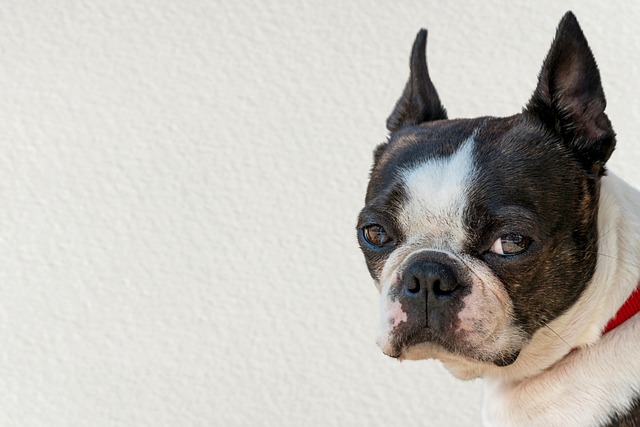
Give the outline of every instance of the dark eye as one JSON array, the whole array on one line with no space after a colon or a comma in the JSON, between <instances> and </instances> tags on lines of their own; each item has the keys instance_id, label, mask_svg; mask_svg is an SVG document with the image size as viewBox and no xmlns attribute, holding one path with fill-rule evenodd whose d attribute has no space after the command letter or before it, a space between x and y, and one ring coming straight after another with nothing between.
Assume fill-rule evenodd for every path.
<instances>
[{"instance_id":1,"label":"dark eye","mask_svg":"<svg viewBox=\"0 0 640 427\"><path fill-rule=\"evenodd\" d=\"M493 244L489 251L501 255L517 255L527 250L533 241L530 237L513 233L509 233L499 237Z\"/></svg>"},{"instance_id":2,"label":"dark eye","mask_svg":"<svg viewBox=\"0 0 640 427\"><path fill-rule=\"evenodd\" d=\"M363 236L366 241L370 244L376 246L382 246L390 242L391 238L384 229L383 227L377 224L369 225L363 228Z\"/></svg>"}]
</instances>

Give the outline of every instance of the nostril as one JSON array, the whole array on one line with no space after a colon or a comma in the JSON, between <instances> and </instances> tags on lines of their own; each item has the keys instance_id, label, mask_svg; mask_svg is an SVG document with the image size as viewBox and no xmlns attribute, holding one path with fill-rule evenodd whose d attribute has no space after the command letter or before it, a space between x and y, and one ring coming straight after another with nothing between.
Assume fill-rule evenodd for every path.
<instances>
[{"instance_id":1,"label":"nostril","mask_svg":"<svg viewBox=\"0 0 640 427\"><path fill-rule=\"evenodd\" d=\"M456 281L445 280L444 282L436 278L432 285L432 290L436 296L447 296L453 293L458 287Z\"/></svg>"},{"instance_id":2,"label":"nostril","mask_svg":"<svg viewBox=\"0 0 640 427\"><path fill-rule=\"evenodd\" d=\"M413 295L417 294L420 290L420 283L418 279L419 278L413 277L410 281L409 279L405 285L405 288L406 292L412 295Z\"/></svg>"},{"instance_id":3,"label":"nostril","mask_svg":"<svg viewBox=\"0 0 640 427\"><path fill-rule=\"evenodd\" d=\"M432 287L433 291L436 295L441 295L445 292L441 289L441 284L440 280L435 280Z\"/></svg>"}]
</instances>

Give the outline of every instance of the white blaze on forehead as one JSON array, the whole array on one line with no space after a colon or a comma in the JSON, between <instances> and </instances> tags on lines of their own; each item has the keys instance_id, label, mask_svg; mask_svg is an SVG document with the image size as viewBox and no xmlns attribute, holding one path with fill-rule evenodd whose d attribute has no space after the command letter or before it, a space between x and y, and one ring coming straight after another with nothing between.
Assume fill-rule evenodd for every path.
<instances>
[{"instance_id":1,"label":"white blaze on forehead","mask_svg":"<svg viewBox=\"0 0 640 427\"><path fill-rule=\"evenodd\" d=\"M415 238L429 238L435 246L446 246L456 250L464 239L464 231L463 214L467 203L469 190L475 169L473 159L473 148L475 143L473 135L464 141L455 153L448 157L434 158L412 168L406 169L400 174L407 194L407 201L400 214L400 223L406 235Z\"/></svg>"}]
</instances>

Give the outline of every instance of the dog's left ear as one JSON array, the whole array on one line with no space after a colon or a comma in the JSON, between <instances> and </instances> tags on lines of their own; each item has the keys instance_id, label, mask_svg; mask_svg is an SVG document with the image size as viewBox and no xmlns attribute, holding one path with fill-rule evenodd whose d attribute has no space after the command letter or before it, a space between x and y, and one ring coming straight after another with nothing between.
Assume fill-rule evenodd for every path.
<instances>
[{"instance_id":1,"label":"dog's left ear","mask_svg":"<svg viewBox=\"0 0 640 427\"><path fill-rule=\"evenodd\" d=\"M436 90L429 76L426 58L426 51L427 29L421 29L417 35L413 45L410 63L410 75L404 90L393 111L387 120L386 125L389 132L394 132L406 125L416 125L427 121L438 120L447 118L446 110L441 103Z\"/></svg>"},{"instance_id":2,"label":"dog's left ear","mask_svg":"<svg viewBox=\"0 0 640 427\"><path fill-rule=\"evenodd\" d=\"M537 116L549 128L560 135L563 140L577 155L587 169L600 175L604 173L604 165L615 148L615 134L605 112L606 102L597 65L583 33L573 13L567 12L561 20L554 40L541 69L538 85L524 112Z\"/></svg>"}]
</instances>

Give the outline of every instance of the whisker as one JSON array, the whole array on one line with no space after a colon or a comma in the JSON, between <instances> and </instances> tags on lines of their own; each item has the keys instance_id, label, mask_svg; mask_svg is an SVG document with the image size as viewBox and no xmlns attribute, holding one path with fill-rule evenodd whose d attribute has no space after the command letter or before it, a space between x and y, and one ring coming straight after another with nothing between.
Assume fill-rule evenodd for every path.
<instances>
[{"instance_id":1,"label":"whisker","mask_svg":"<svg viewBox=\"0 0 640 427\"><path fill-rule=\"evenodd\" d=\"M596 249L596 254L599 255L622 262L623 264L627 264L632 266L635 267L640 268L640 264L632 263L628 261L600 252L599 253ZM611 232L618 228L615 224L608 229L608 230L603 233L598 235L598 239L602 238Z\"/></svg>"},{"instance_id":2,"label":"whisker","mask_svg":"<svg viewBox=\"0 0 640 427\"><path fill-rule=\"evenodd\" d=\"M564 342L569 349L573 349L573 347L567 343L565 339L563 338L554 330L546 323L543 324L543 325L559 338Z\"/></svg>"},{"instance_id":3,"label":"whisker","mask_svg":"<svg viewBox=\"0 0 640 427\"><path fill-rule=\"evenodd\" d=\"M601 238L602 238L608 234L612 231L616 229L617 227L616 225L612 225L607 231L603 233L598 235L599 240Z\"/></svg>"},{"instance_id":4,"label":"whisker","mask_svg":"<svg viewBox=\"0 0 640 427\"><path fill-rule=\"evenodd\" d=\"M630 262L601 252L597 252L598 255L612 259L619 261L624 264L625 264L629 265L633 267L640 268L640 264Z\"/></svg>"}]
</instances>

